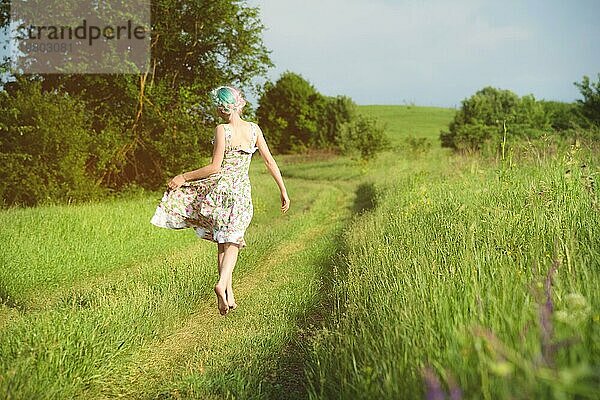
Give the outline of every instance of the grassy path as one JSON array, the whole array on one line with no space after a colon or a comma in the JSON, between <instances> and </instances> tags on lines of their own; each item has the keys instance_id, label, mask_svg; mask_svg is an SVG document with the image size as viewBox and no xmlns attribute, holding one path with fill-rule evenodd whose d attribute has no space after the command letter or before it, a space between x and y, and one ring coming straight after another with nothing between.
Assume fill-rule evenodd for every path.
<instances>
[{"instance_id":1,"label":"grassy path","mask_svg":"<svg viewBox=\"0 0 600 400\"><path fill-rule=\"evenodd\" d=\"M71 272L52 275L58 264L51 269L32 268L34 275L21 277L32 282L47 281L53 284L24 292L12 291L19 303L0 305L0 398L200 398L221 397L254 398L305 398L304 368L296 364L303 361L285 354L293 347L297 347L304 321L321 302L324 270L328 269L336 248L335 239L349 219L356 180L354 171L348 170L348 176L332 186L326 174L339 174L339 163L333 162L319 172L320 177L289 176L288 182L296 200L296 210L285 217L274 218L276 210L268 210L267 175L255 173L255 220L248 237L249 247L242 252L235 273L239 309L224 318L218 314L212 289L216 276L216 252L211 244L200 241L176 240L171 250L150 257L134 258L118 267L107 263L107 268L80 278ZM87 242L90 252L99 253L102 243ZM132 211L144 216L148 212L133 203ZM104 231L115 230L108 219ZM52 211L34 210L40 217ZM173 238L183 236L170 231Z\"/></svg>"},{"instance_id":2,"label":"grassy path","mask_svg":"<svg viewBox=\"0 0 600 400\"><path fill-rule=\"evenodd\" d=\"M235 288L240 307L224 319L216 313L216 302L211 299L201 307L176 330L164 339L152 342L140 350L124 368L102 384L102 393L108 397L123 396L130 398L154 398L158 395L170 395L175 397L185 392L185 397L208 396L206 380L227 380L233 365L241 368L250 361L262 362L255 351L243 355L248 348L244 343L278 340L282 342L274 348L281 348L288 336L282 326L293 324L304 307L298 307L299 303L310 307L315 298L302 298L303 293L309 297L315 294L318 272L308 261L314 260L310 253L319 253L327 242L327 237L332 236L347 212L345 208L348 198L338 189L334 189L329 193L322 194L322 201L328 203L335 196L334 207L329 208L328 213L320 213L320 224L308 225L290 237L263 257L251 274L241 279ZM224 394L240 395L240 388L234 384L231 388L223 387L217 389L219 398ZM271 388L263 388L264 392L276 390L278 382L271 382ZM251 392L258 395L257 387L252 387ZM266 376L258 377L257 385Z\"/></svg>"},{"instance_id":3,"label":"grassy path","mask_svg":"<svg viewBox=\"0 0 600 400\"><path fill-rule=\"evenodd\" d=\"M328 276L341 250L340 239L356 212L374 207L375 185L364 180L377 169L377 186L412 166L397 163L404 155L391 153L369 166L331 155L282 157L280 165L293 201L291 212L282 217L277 210L278 195L265 169L257 160L252 166L254 217L247 236L248 248L241 253L235 273L238 310L224 318L218 315L213 288L216 277L216 250L213 244L197 240L192 233L157 229L148 223L159 197L149 196L73 206L48 206L31 209L6 210L0 213L0 240L3 244L0 274L0 398L12 399L117 398L199 398L306 398L309 384L305 375L312 350L312 335L319 331L320 318L331 313L332 280ZM393 125L400 133L404 134L405 127Z\"/></svg>"}]
</instances>

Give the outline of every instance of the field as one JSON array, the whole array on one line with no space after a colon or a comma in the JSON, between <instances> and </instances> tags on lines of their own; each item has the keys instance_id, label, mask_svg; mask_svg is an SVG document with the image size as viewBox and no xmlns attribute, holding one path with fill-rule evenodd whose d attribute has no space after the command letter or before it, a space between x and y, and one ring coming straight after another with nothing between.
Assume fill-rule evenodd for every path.
<instances>
[{"instance_id":1,"label":"field","mask_svg":"<svg viewBox=\"0 0 600 400\"><path fill-rule=\"evenodd\" d=\"M210 243L196 239L191 231L168 231L148 224L161 193L152 193L108 202L0 211L1 266L0 275L0 397L9 399L124 398L130 399L292 398L444 398L443 391L455 399L596 398L600 380L600 205L596 182L600 166L599 155L582 146L558 150L551 157L537 149L502 160L454 154L439 147L437 136L453 117L453 110L407 106L362 106L361 111L385 120L393 147L368 164L329 154L278 157L293 204L289 214L279 215L277 190L257 155L251 169L255 215L233 277L239 308L225 317L219 316L212 288L216 280L216 250Z\"/></svg>"}]
</instances>

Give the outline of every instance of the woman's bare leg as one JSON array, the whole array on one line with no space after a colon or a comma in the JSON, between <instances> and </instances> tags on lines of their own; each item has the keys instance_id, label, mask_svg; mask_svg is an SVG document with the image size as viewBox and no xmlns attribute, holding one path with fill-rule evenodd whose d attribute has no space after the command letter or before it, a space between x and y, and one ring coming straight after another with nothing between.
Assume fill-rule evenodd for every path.
<instances>
[{"instance_id":1,"label":"woman's bare leg","mask_svg":"<svg viewBox=\"0 0 600 400\"><path fill-rule=\"evenodd\" d=\"M232 285L232 279L230 279L226 289L226 298L230 309L236 309L237 305L234 297ZM218 269L219 275L221 274L223 257L225 252L223 243L218 243Z\"/></svg>"},{"instance_id":2,"label":"woman's bare leg","mask_svg":"<svg viewBox=\"0 0 600 400\"><path fill-rule=\"evenodd\" d=\"M222 315L225 315L229 309L227 294L228 287L231 287L232 273L236 263L239 249L237 245L230 243L223 244L224 252L221 265L219 281L214 289L217 296L219 310ZM231 300L233 300L233 293L231 290Z\"/></svg>"},{"instance_id":3,"label":"woman's bare leg","mask_svg":"<svg viewBox=\"0 0 600 400\"><path fill-rule=\"evenodd\" d=\"M223 243L217 243L218 247L218 251L217 256L219 263L219 274L221 271L221 264L223 261L223 257L225 254L225 246L223 246Z\"/></svg>"},{"instance_id":4,"label":"woman's bare leg","mask_svg":"<svg viewBox=\"0 0 600 400\"><path fill-rule=\"evenodd\" d=\"M232 287L232 279L233 278L229 279L228 285L226 290L227 294L227 299L228 305L231 310L237 308L237 304L235 301L235 299Z\"/></svg>"},{"instance_id":5,"label":"woman's bare leg","mask_svg":"<svg viewBox=\"0 0 600 400\"><path fill-rule=\"evenodd\" d=\"M221 274L222 264L222 262L224 254L224 244L222 243L218 243L218 271L219 275Z\"/></svg>"}]
</instances>

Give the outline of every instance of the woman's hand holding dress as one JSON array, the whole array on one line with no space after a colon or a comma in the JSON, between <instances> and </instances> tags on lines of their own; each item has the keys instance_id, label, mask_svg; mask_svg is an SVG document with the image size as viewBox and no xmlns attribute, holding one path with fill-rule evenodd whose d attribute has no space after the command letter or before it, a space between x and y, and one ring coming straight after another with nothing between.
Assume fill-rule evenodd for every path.
<instances>
[{"instance_id":1,"label":"woman's hand holding dress","mask_svg":"<svg viewBox=\"0 0 600 400\"><path fill-rule=\"evenodd\" d=\"M171 179L172 180L168 183L168 187L173 190L174 189L176 189L183 185L186 181L186 180L183 175L184 174L180 174Z\"/></svg>"}]
</instances>

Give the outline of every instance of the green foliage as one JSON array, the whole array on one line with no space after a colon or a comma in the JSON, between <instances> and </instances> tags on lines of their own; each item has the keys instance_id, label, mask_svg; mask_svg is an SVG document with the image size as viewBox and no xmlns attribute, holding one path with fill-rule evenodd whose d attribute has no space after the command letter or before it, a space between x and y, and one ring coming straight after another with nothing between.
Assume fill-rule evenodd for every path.
<instances>
[{"instance_id":1,"label":"green foliage","mask_svg":"<svg viewBox=\"0 0 600 400\"><path fill-rule=\"evenodd\" d=\"M575 82L575 84L579 89L584 99L576 101L581 105L582 114L593 124L600 127L600 73L598 73L598 82L591 82L589 76L584 76L582 82Z\"/></svg>"},{"instance_id":2,"label":"green foliage","mask_svg":"<svg viewBox=\"0 0 600 400\"><path fill-rule=\"evenodd\" d=\"M259 18L259 9L235 0L187 1L157 0L152 2L152 14L162 16L152 21L152 70L145 75L44 75L43 86L45 90L62 90L84 99L93 117L94 135L99 136L101 154L93 156L92 165L103 186L116 190L134 184L153 189L160 187L168 177L186 169L197 168L201 157L210 154L210 138L216 122L212 102L208 94L214 87L226 83L248 86L253 78L265 73L267 68L272 65L262 41L263 26Z\"/></svg>"},{"instance_id":3,"label":"green foliage","mask_svg":"<svg viewBox=\"0 0 600 400\"><path fill-rule=\"evenodd\" d=\"M91 141L89 120L83 102L64 93L57 92L45 93L41 92L39 82L24 82L19 90L10 95L6 92L0 93L0 113L3 117L0 121L0 193L5 203L14 204L32 205L45 200L63 200L84 199L99 194L92 180L85 172L88 147Z\"/></svg>"},{"instance_id":4,"label":"green foliage","mask_svg":"<svg viewBox=\"0 0 600 400\"><path fill-rule=\"evenodd\" d=\"M81 159L85 160L77 174L90 176L96 184L113 191L118 191L133 185L151 189L161 188L168 178L185 170L198 168L202 158L210 154L210 142L216 121L213 104L208 94L217 85L233 83L243 88L251 88L252 79L265 73L267 68L272 65L262 39L263 26L259 18L259 9L237 0L182 1L170 0L152 0L152 14L161 16L152 20L152 70L140 75L127 75L55 74L21 77L4 85L10 99L25 96L18 93L29 80L41 81L41 86L37 86L39 101L50 101L63 95L82 105L84 117L87 145L81 147ZM3 156L3 163L27 182L31 178L33 186L39 186L25 169L29 161L20 155ZM77 128L81 126L80 115L73 112L63 112L61 123ZM3 2L0 11L0 29L8 25L8 9ZM7 126L20 122L0 113L0 124ZM34 204L41 193L34 192L26 203ZM75 192L80 189L71 186L71 180L60 184ZM3 199L8 204L22 200L12 197ZM38 109L53 109L54 105L40 105ZM46 192L55 199L55 191ZM3 184L14 185L14 179Z\"/></svg>"},{"instance_id":5,"label":"green foliage","mask_svg":"<svg viewBox=\"0 0 600 400\"><path fill-rule=\"evenodd\" d=\"M407 150L413 155L420 155L428 153L432 147L432 142L429 138L423 137L417 137L410 135L404 139L404 142L399 150Z\"/></svg>"},{"instance_id":6,"label":"green foliage","mask_svg":"<svg viewBox=\"0 0 600 400\"><path fill-rule=\"evenodd\" d=\"M443 146L461 150L483 150L497 152L507 140L536 140L550 134L561 140L572 141L579 139L598 140L598 127L600 127L600 73L599 80L595 84L585 75L581 83L575 83L584 98L574 103L566 103L554 101L538 101L531 95L520 97L510 91L486 87L476 93L468 99L463 100L461 108L447 130L441 132L440 137Z\"/></svg>"},{"instance_id":7,"label":"green foliage","mask_svg":"<svg viewBox=\"0 0 600 400\"><path fill-rule=\"evenodd\" d=\"M356 121L359 117L357 114L357 106L351 98L346 96L339 96L335 97L326 97L326 101L325 108L321 117L320 128L319 132L321 135L320 142L322 148L337 142L339 133L343 126L352 121Z\"/></svg>"},{"instance_id":8,"label":"green foliage","mask_svg":"<svg viewBox=\"0 0 600 400\"><path fill-rule=\"evenodd\" d=\"M580 106L576 103L569 103L554 101L549 101L541 100L540 102L543 107L545 112L549 118L552 129L558 132L585 125L585 118L580 113Z\"/></svg>"},{"instance_id":9,"label":"green foliage","mask_svg":"<svg viewBox=\"0 0 600 400\"><path fill-rule=\"evenodd\" d=\"M336 140L343 154L347 154L353 157L359 157L364 160L372 159L376 154L389 146L389 140L385 134L385 127L372 117L361 114L352 120L341 125Z\"/></svg>"},{"instance_id":10,"label":"green foliage","mask_svg":"<svg viewBox=\"0 0 600 400\"><path fill-rule=\"evenodd\" d=\"M259 100L259 106L257 110L257 119L262 128L271 147L280 152L291 152L314 145L321 139L318 135L321 128L319 124L321 112L324 108L325 99L311 84L300 75L290 72L285 72L275 83L267 82L265 89Z\"/></svg>"},{"instance_id":11,"label":"green foliage","mask_svg":"<svg viewBox=\"0 0 600 400\"><path fill-rule=\"evenodd\" d=\"M153 48L153 56L157 61L156 79L165 79L175 87L184 83L200 85L197 89L203 93L215 88L217 84L235 82L242 86L248 85L254 77L264 74L271 63L267 50L262 41L262 33L264 29L259 17L260 8L248 6L246 2L235 0L182 1L178 0L153 0L152 5L152 15L161 17L153 20L152 32L157 41Z\"/></svg>"},{"instance_id":12,"label":"green foliage","mask_svg":"<svg viewBox=\"0 0 600 400\"><path fill-rule=\"evenodd\" d=\"M512 137L531 138L538 137L546 130L550 129L550 121L542 105L531 95L520 97L508 90L502 90L491 87L484 87L468 99L463 100L461 108L457 113L448 130L441 133L440 137L443 146L464 150L479 150L485 142L491 142L499 144L506 132Z\"/></svg>"},{"instance_id":13,"label":"green foliage","mask_svg":"<svg viewBox=\"0 0 600 400\"><path fill-rule=\"evenodd\" d=\"M338 148L347 154L358 155L364 159L372 158L375 153L382 150L387 143L383 127L379 126L374 118L358 114L356 104L347 96L328 97L321 94L306 80L300 75L286 71L275 83L267 83L265 90L260 99L257 114L258 121L266 133L269 142L274 149L284 153L301 151L308 148Z\"/></svg>"}]
</instances>

